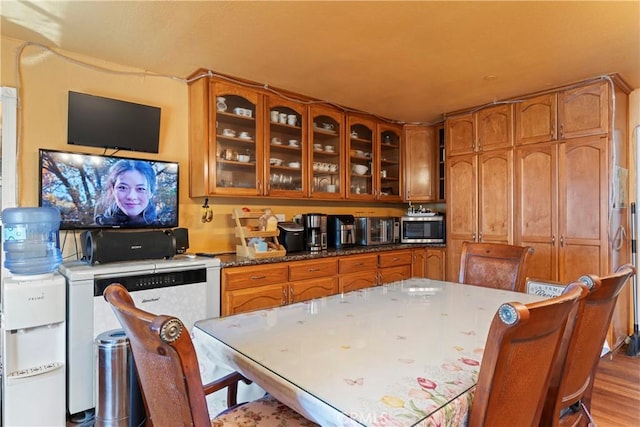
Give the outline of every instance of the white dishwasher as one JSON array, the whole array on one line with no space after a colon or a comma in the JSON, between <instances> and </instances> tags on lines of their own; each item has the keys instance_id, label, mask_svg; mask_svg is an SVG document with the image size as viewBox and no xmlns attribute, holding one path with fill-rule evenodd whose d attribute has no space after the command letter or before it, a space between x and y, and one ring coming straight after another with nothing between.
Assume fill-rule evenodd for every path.
<instances>
[{"instance_id":1,"label":"white dishwasher","mask_svg":"<svg viewBox=\"0 0 640 427\"><path fill-rule=\"evenodd\" d=\"M190 331L196 320L220 316L220 259L204 257L191 258L179 255L171 259L122 262L92 265L79 261L61 264L59 272L66 278L67 293L67 408L70 415L94 409L96 401L96 351L95 340L98 335L109 330L122 328L102 294L104 288L114 281L123 284L129 291L138 307L151 313L172 315L181 319Z\"/></svg>"}]
</instances>

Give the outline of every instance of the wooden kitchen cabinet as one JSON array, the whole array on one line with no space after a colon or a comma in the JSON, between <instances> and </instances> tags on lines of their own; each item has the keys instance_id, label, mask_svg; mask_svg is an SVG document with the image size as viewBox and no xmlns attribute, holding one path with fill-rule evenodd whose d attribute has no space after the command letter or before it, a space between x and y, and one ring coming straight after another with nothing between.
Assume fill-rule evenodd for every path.
<instances>
[{"instance_id":1,"label":"wooden kitchen cabinet","mask_svg":"<svg viewBox=\"0 0 640 427\"><path fill-rule=\"evenodd\" d=\"M447 280L457 281L461 246L464 240L496 241L531 246L535 249L529 267L528 276L568 283L584 274L606 275L630 260L628 234L628 144L626 132L628 125L628 94L632 89L615 74L601 79L545 91L514 100L516 146L488 151L473 146L473 129L470 124L473 115L469 113L449 119L446 124L447 138L446 180L447 194ZM609 345L613 348L619 346L632 329L629 291L623 291L619 297L608 335ZM479 157L489 153L497 155L484 158Z\"/></svg>"},{"instance_id":2,"label":"wooden kitchen cabinet","mask_svg":"<svg viewBox=\"0 0 640 427\"><path fill-rule=\"evenodd\" d=\"M528 144L549 141L557 139L557 93L550 93L525 99L521 102L515 104L515 141L516 145Z\"/></svg>"},{"instance_id":3,"label":"wooden kitchen cabinet","mask_svg":"<svg viewBox=\"0 0 640 427\"><path fill-rule=\"evenodd\" d=\"M375 286L378 280L377 269L354 273L340 275L338 279L339 281L339 287L340 293L344 293Z\"/></svg>"},{"instance_id":4,"label":"wooden kitchen cabinet","mask_svg":"<svg viewBox=\"0 0 640 427\"><path fill-rule=\"evenodd\" d=\"M328 276L330 277L325 277L310 279L289 283L288 288L288 303L300 302L335 294L338 293L338 284L336 276Z\"/></svg>"},{"instance_id":5,"label":"wooden kitchen cabinet","mask_svg":"<svg viewBox=\"0 0 640 427\"><path fill-rule=\"evenodd\" d=\"M286 292L286 285L281 284L275 285L265 285L257 287L226 291L222 300L222 306L221 315L225 316L245 312L275 307L286 304L288 299Z\"/></svg>"},{"instance_id":6,"label":"wooden kitchen cabinet","mask_svg":"<svg viewBox=\"0 0 640 427\"><path fill-rule=\"evenodd\" d=\"M587 272L600 275L608 273L607 260L607 204L601 201L601 196L608 193L606 174L607 159L606 140L597 136L567 140L556 144L545 144L521 148L516 151L516 178L517 210L516 243L534 247L534 256L530 259L529 276L565 283L575 280Z\"/></svg>"},{"instance_id":7,"label":"wooden kitchen cabinet","mask_svg":"<svg viewBox=\"0 0 640 427\"><path fill-rule=\"evenodd\" d=\"M420 247L412 250L412 255L411 276L416 277L427 278L426 253L426 248Z\"/></svg>"},{"instance_id":8,"label":"wooden kitchen cabinet","mask_svg":"<svg viewBox=\"0 0 640 427\"><path fill-rule=\"evenodd\" d=\"M318 278L332 276L336 275L338 271L338 259L334 257L323 259L316 259L292 262L288 263L288 280L292 281L296 281L313 278Z\"/></svg>"},{"instance_id":9,"label":"wooden kitchen cabinet","mask_svg":"<svg viewBox=\"0 0 640 427\"><path fill-rule=\"evenodd\" d=\"M446 262L445 249L435 248L427 248L426 251L425 263L426 265L426 273L425 277L436 280L445 280Z\"/></svg>"},{"instance_id":10,"label":"wooden kitchen cabinet","mask_svg":"<svg viewBox=\"0 0 640 427\"><path fill-rule=\"evenodd\" d=\"M437 280L445 280L446 265L445 248L419 248L413 250L412 277L422 277Z\"/></svg>"},{"instance_id":11,"label":"wooden kitchen cabinet","mask_svg":"<svg viewBox=\"0 0 640 427\"><path fill-rule=\"evenodd\" d=\"M433 126L404 125L404 143L403 148L404 170L403 200L406 202L432 202L438 200L437 183L439 179L438 168L437 170L438 148L436 141L436 130Z\"/></svg>"},{"instance_id":12,"label":"wooden kitchen cabinet","mask_svg":"<svg viewBox=\"0 0 640 427\"><path fill-rule=\"evenodd\" d=\"M381 122L377 122L377 147L372 165L374 180L374 196L379 200L393 202L400 202L402 191L402 168L403 168L401 151L402 141L402 127L399 125L394 125Z\"/></svg>"},{"instance_id":13,"label":"wooden kitchen cabinet","mask_svg":"<svg viewBox=\"0 0 640 427\"><path fill-rule=\"evenodd\" d=\"M476 151L480 151L485 152L490 150L506 148L513 146L513 104L502 104L496 106L484 108L475 113L476 127Z\"/></svg>"},{"instance_id":14,"label":"wooden kitchen cabinet","mask_svg":"<svg viewBox=\"0 0 640 427\"><path fill-rule=\"evenodd\" d=\"M264 154L265 174L263 180L268 184L264 194L275 197L285 197L294 198L307 196L309 192L309 176L307 164L308 152L306 107L302 104L272 95L267 95L265 99L269 120L265 120L264 143L265 147ZM270 115L277 112L280 120L276 121Z\"/></svg>"},{"instance_id":15,"label":"wooden kitchen cabinet","mask_svg":"<svg viewBox=\"0 0 640 427\"><path fill-rule=\"evenodd\" d=\"M445 127L446 136L445 136L447 156L450 156L475 153L476 149L475 143L476 139L476 131L474 115L471 113L463 115L446 120Z\"/></svg>"},{"instance_id":16,"label":"wooden kitchen cabinet","mask_svg":"<svg viewBox=\"0 0 640 427\"><path fill-rule=\"evenodd\" d=\"M609 114L609 83L605 81L598 81L598 82L583 86L567 89L559 92L558 97L558 112L559 136L561 139L603 134L608 132Z\"/></svg>"},{"instance_id":17,"label":"wooden kitchen cabinet","mask_svg":"<svg viewBox=\"0 0 640 427\"><path fill-rule=\"evenodd\" d=\"M513 149L502 149L479 154L448 157L446 162L448 187L447 200L448 227L447 232L447 280L457 281L462 244L465 241L476 242L513 243Z\"/></svg>"},{"instance_id":18,"label":"wooden kitchen cabinet","mask_svg":"<svg viewBox=\"0 0 640 427\"><path fill-rule=\"evenodd\" d=\"M347 159L345 143L344 114L339 110L321 105L310 105L308 109L309 122L308 126L309 138L309 161L306 166L310 176L310 194L311 198L334 199L345 198L345 167Z\"/></svg>"},{"instance_id":19,"label":"wooden kitchen cabinet","mask_svg":"<svg viewBox=\"0 0 640 427\"><path fill-rule=\"evenodd\" d=\"M445 125L446 137L447 156L476 153L513 146L513 108L511 104L502 104L481 109L476 112L462 115L447 120Z\"/></svg>"},{"instance_id":20,"label":"wooden kitchen cabinet","mask_svg":"<svg viewBox=\"0 0 640 427\"><path fill-rule=\"evenodd\" d=\"M262 97L258 92L235 85L205 78L197 80L189 84L189 108L191 112L189 120L190 197L208 196L213 194L228 195L253 196L261 194L263 169L262 136ZM241 155L249 156L247 161L241 161Z\"/></svg>"},{"instance_id":21,"label":"wooden kitchen cabinet","mask_svg":"<svg viewBox=\"0 0 640 427\"><path fill-rule=\"evenodd\" d=\"M348 199L357 200L370 201L375 199L374 186L374 173L375 166L378 160L375 156L377 150L378 140L376 130L376 120L371 117L351 114L347 114L347 143L349 159L346 170L347 184L347 188L346 195Z\"/></svg>"},{"instance_id":22,"label":"wooden kitchen cabinet","mask_svg":"<svg viewBox=\"0 0 640 427\"><path fill-rule=\"evenodd\" d=\"M411 249L397 251L381 252L378 256L378 279L377 284L380 285L410 278L412 275L411 269L413 261L413 255Z\"/></svg>"}]
</instances>

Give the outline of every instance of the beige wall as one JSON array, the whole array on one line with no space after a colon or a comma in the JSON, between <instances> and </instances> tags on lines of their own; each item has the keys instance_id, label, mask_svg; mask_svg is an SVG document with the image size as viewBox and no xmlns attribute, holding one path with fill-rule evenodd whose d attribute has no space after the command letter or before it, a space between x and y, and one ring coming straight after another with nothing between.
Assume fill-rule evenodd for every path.
<instances>
[{"instance_id":1,"label":"beige wall","mask_svg":"<svg viewBox=\"0 0 640 427\"><path fill-rule=\"evenodd\" d=\"M188 93L186 84L176 80L142 75L141 70L77 55L70 52L58 52L89 65L74 63L38 46L25 46L19 58L20 70L19 91L20 101L19 116L21 124L19 133L18 198L20 206L38 206L38 148L44 148L95 153L103 153L99 148L66 145L67 119L67 94L70 90L162 107L161 121L160 154L122 152L118 155L176 161L180 163L180 226L189 228L190 248L192 252L205 251L218 252L235 250L236 241L230 216L232 208L237 206L260 207L272 207L275 213L284 213L289 221L295 214L307 212L348 213L367 215L402 215L406 206L401 204L390 206L356 204L344 202L323 203L303 201L296 203L265 198L261 199L213 198L208 201L214 211L214 220L204 225L201 221L203 198L189 198L188 180ZM0 85L18 87L18 78L15 67L17 55L24 41L1 37ZM65 256L73 257L76 250L67 242L64 252ZM128 75L121 75L97 69L91 66L133 73Z\"/></svg>"}]
</instances>

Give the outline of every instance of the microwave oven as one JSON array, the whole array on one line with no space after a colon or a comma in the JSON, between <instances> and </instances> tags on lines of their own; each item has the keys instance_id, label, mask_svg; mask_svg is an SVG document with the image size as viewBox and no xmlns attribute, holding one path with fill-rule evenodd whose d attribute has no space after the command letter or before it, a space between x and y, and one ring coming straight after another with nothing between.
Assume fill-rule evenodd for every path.
<instances>
[{"instance_id":1,"label":"microwave oven","mask_svg":"<svg viewBox=\"0 0 640 427\"><path fill-rule=\"evenodd\" d=\"M366 246L396 243L399 241L399 223L398 218L394 217L355 217L356 239L356 245Z\"/></svg>"},{"instance_id":2,"label":"microwave oven","mask_svg":"<svg viewBox=\"0 0 640 427\"><path fill-rule=\"evenodd\" d=\"M446 230L444 216L442 215L430 215L411 215L400 217L400 239L401 243L445 243Z\"/></svg>"}]
</instances>

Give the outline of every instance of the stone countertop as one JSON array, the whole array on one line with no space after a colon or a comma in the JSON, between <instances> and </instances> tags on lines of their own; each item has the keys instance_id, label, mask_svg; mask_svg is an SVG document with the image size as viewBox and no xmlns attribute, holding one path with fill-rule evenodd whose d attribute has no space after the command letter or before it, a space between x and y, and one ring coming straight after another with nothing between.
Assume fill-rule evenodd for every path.
<instances>
[{"instance_id":1,"label":"stone countertop","mask_svg":"<svg viewBox=\"0 0 640 427\"><path fill-rule=\"evenodd\" d=\"M236 267L254 265L304 260L359 254L372 253L396 250L417 248L421 247L438 248L445 248L447 244L385 244L387 245L361 246L355 246L350 248L340 249L331 249L319 252L307 252L309 251L293 252L282 257L278 257L259 259L254 259L238 256L233 253L199 253L196 255L207 256L214 256L220 260L222 268Z\"/></svg>"}]
</instances>

